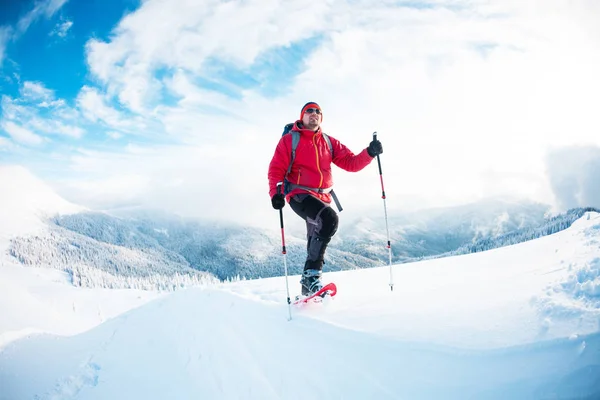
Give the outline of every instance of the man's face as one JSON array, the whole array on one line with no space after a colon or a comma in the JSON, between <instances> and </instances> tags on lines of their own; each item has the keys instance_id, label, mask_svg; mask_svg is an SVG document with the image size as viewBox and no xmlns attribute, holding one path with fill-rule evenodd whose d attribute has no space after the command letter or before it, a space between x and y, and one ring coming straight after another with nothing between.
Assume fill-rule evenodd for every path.
<instances>
[{"instance_id":1,"label":"man's face","mask_svg":"<svg viewBox=\"0 0 600 400\"><path fill-rule=\"evenodd\" d=\"M321 122L322 118L321 109L316 107L311 107L306 109L303 115L302 123L306 129L316 130L319 126Z\"/></svg>"}]
</instances>

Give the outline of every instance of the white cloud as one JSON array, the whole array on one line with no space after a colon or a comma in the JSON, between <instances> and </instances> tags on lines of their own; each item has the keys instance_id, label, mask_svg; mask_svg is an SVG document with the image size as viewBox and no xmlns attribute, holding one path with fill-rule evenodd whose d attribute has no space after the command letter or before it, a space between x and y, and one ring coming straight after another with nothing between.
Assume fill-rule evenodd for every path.
<instances>
[{"instance_id":1,"label":"white cloud","mask_svg":"<svg viewBox=\"0 0 600 400\"><path fill-rule=\"evenodd\" d=\"M73 24L74 23L70 20L66 20L68 21L58 23L54 29L50 34L52 36L56 35L62 38L65 38Z\"/></svg>"},{"instance_id":2,"label":"white cloud","mask_svg":"<svg viewBox=\"0 0 600 400\"><path fill-rule=\"evenodd\" d=\"M299 77L293 96L300 99L320 99L325 109L325 125L343 141L354 141L353 136L363 135L365 141L372 130L378 130L385 147L384 165L392 183L388 188L389 197L424 205L444 205L504 192L517 193L540 200L549 200L543 157L548 146L580 142L598 143L598 121L594 119L592 95L600 88L594 69L598 67L598 42L571 23L569 13L560 19L558 9L551 16L519 14L494 19L454 14L446 10L411 11L427 17L427 23L421 24L411 17L412 24L401 24L403 10L389 10L390 21L385 20L375 29L369 26L344 30L333 35L331 41L316 52L305 64L310 67ZM370 176L358 179L354 176L340 175L338 182L359 197ZM497 45L486 54L476 51L468 44L481 40ZM378 11L376 7L359 14L366 19L374 18ZM400 22L394 25L391 18Z\"/></svg>"},{"instance_id":3,"label":"white cloud","mask_svg":"<svg viewBox=\"0 0 600 400\"><path fill-rule=\"evenodd\" d=\"M49 101L41 101L43 102L37 104L38 107L43 108L66 108L66 102L62 99L59 99L48 102Z\"/></svg>"},{"instance_id":4,"label":"white cloud","mask_svg":"<svg viewBox=\"0 0 600 400\"><path fill-rule=\"evenodd\" d=\"M144 124L140 122L140 119L136 117L132 118L128 118L119 111L108 105L107 98L95 88L84 86L78 95L77 100L78 107L86 118L93 122L101 121L112 128L117 128L132 132L143 128Z\"/></svg>"},{"instance_id":5,"label":"white cloud","mask_svg":"<svg viewBox=\"0 0 600 400\"><path fill-rule=\"evenodd\" d=\"M57 132L61 134L75 138L80 138L84 135L85 131L81 128L76 126L71 126L65 125L61 123L57 123Z\"/></svg>"},{"instance_id":6,"label":"white cloud","mask_svg":"<svg viewBox=\"0 0 600 400\"><path fill-rule=\"evenodd\" d=\"M18 103L18 102L9 96L3 94L0 105L2 109L2 113L3 119L13 120L23 118L25 119L30 118L34 115L33 110L26 106Z\"/></svg>"},{"instance_id":7,"label":"white cloud","mask_svg":"<svg viewBox=\"0 0 600 400\"><path fill-rule=\"evenodd\" d=\"M46 101L54 99L54 92L51 90L46 88L41 82L37 82L25 81L20 89L21 96L28 100L41 100Z\"/></svg>"},{"instance_id":8,"label":"white cloud","mask_svg":"<svg viewBox=\"0 0 600 400\"><path fill-rule=\"evenodd\" d=\"M20 18L15 27L9 26L0 26L0 67L1 69L5 55L7 43L11 40L15 41L26 32L30 25L42 17L50 18L69 0L36 0L33 5L33 8ZM69 25L65 30L65 34L70 27Z\"/></svg>"},{"instance_id":9,"label":"white cloud","mask_svg":"<svg viewBox=\"0 0 600 400\"><path fill-rule=\"evenodd\" d=\"M127 146L122 152L117 153L81 150L71 158L71 168L87 178L82 180L64 181L61 191L66 197L80 204L88 204L96 209L108 208L124 204L163 208L180 214L211 218L231 218L233 214L241 222L256 222L256 218L261 215L267 217L272 209L261 187L255 187L253 176L264 175L267 157L262 157L262 162L254 159L256 155L243 151L257 139L253 136L229 148L215 145L154 147ZM236 212L240 203L249 193L263 201L263 207L252 208L252 213L246 216Z\"/></svg>"},{"instance_id":10,"label":"white cloud","mask_svg":"<svg viewBox=\"0 0 600 400\"><path fill-rule=\"evenodd\" d=\"M82 128L77 125L81 122L76 120L78 115L77 111L69 107L63 99L57 99L53 90L47 88L40 82L34 82L26 81L20 88L20 97L16 99L4 95L0 104L2 113L2 121L7 122L11 122L25 129L33 134L40 134L59 135L66 136L77 139L82 137L85 132Z\"/></svg>"},{"instance_id":11,"label":"white cloud","mask_svg":"<svg viewBox=\"0 0 600 400\"><path fill-rule=\"evenodd\" d=\"M107 134L107 136L113 139L117 140L123 137L123 134L119 132L115 131L109 131L105 133Z\"/></svg>"},{"instance_id":12,"label":"white cloud","mask_svg":"<svg viewBox=\"0 0 600 400\"><path fill-rule=\"evenodd\" d=\"M594 146L580 146L576 147L567 147L553 150L549 152L546 159L547 163L547 168L550 179L553 192L561 209L566 209L576 207L600 207L600 187L597 182L600 182L600 147Z\"/></svg>"},{"instance_id":13,"label":"white cloud","mask_svg":"<svg viewBox=\"0 0 600 400\"><path fill-rule=\"evenodd\" d=\"M0 26L0 67L2 66L5 55L6 50L6 46L8 42L10 39L12 32L11 28L7 26Z\"/></svg>"},{"instance_id":14,"label":"white cloud","mask_svg":"<svg viewBox=\"0 0 600 400\"><path fill-rule=\"evenodd\" d=\"M29 27L33 23L38 19L42 17L51 18L68 0L39 0L34 3L33 9L32 9L22 17L19 20L16 26L17 28L16 35L19 36L25 32Z\"/></svg>"},{"instance_id":15,"label":"white cloud","mask_svg":"<svg viewBox=\"0 0 600 400\"><path fill-rule=\"evenodd\" d=\"M56 99L54 91L45 87L43 83L40 82L24 81L20 88L20 94L21 96L18 101L21 105L34 105L37 107L44 109L53 109L54 111L66 109L68 108L64 99Z\"/></svg>"},{"instance_id":16,"label":"white cloud","mask_svg":"<svg viewBox=\"0 0 600 400\"><path fill-rule=\"evenodd\" d=\"M91 72L107 86L110 94L116 94L121 102L132 110L141 113L152 105L158 94L160 83L154 78L153 71L158 68L181 69L201 74L203 63L211 56L243 66L249 66L260 53L270 48L288 45L293 42L322 32L327 22L327 5L323 3L307 3L299 0L284 2L228 2L210 1L199 7L196 1L182 0L172 6L162 1L148 1L143 3L139 10L125 17L115 30L115 35L110 42L91 40L87 45L88 61ZM231 28L230 22L235 25L235 29Z\"/></svg>"},{"instance_id":17,"label":"white cloud","mask_svg":"<svg viewBox=\"0 0 600 400\"><path fill-rule=\"evenodd\" d=\"M29 121L28 121L27 125L38 132L42 132L46 134L50 134L67 136L75 139L79 139L84 135L85 131L81 128L77 126L66 125L59 121L55 120L51 120L39 118L35 118Z\"/></svg>"},{"instance_id":18,"label":"white cloud","mask_svg":"<svg viewBox=\"0 0 600 400\"><path fill-rule=\"evenodd\" d=\"M74 191L78 194L73 197L82 203L88 204L92 204L99 209L108 206L139 204L140 199L151 187L151 179L145 174L139 174L125 173L127 174L114 175L103 178L91 180L83 180L65 185L64 190L68 192Z\"/></svg>"},{"instance_id":19,"label":"white cloud","mask_svg":"<svg viewBox=\"0 0 600 400\"><path fill-rule=\"evenodd\" d=\"M357 152L366 147L376 129L385 147L382 159L389 208L443 206L508 193L550 203L554 197L546 172L547 149L584 144L600 145L595 94L600 92L600 23L600 4L585 0L519 1L440 1L422 9L383 2L332 1L307 3L302 1L270 2L249 1L209 2L200 7L192 0L167 1L148 0L135 12L123 18L108 41L92 40L86 46L89 69L99 83L99 88L83 87L77 104L91 121L101 121L111 129L129 133L144 130L131 126L160 121L169 137L178 139L188 147L150 147L151 152L90 153L72 160L72 169L102 175L101 182L123 175L150 178L137 185L136 200L180 212L259 220L272 216L266 192L266 170L283 125L297 118L299 109L308 99L318 101L324 109L324 129ZM286 92L270 97L252 89L241 90L239 99L200 87L197 80L212 77L206 61L217 61L243 72L267 51L314 36L320 35L307 50L307 58L299 60L300 75L290 78ZM336 189L348 214L368 204L380 208L376 165L354 175L335 169ZM165 93L178 100L160 104ZM128 113L112 106L117 100ZM125 195L109 189L115 199Z\"/></svg>"},{"instance_id":20,"label":"white cloud","mask_svg":"<svg viewBox=\"0 0 600 400\"><path fill-rule=\"evenodd\" d=\"M9 149L13 146L12 145L11 141L7 138L0 136L0 149Z\"/></svg>"},{"instance_id":21,"label":"white cloud","mask_svg":"<svg viewBox=\"0 0 600 400\"><path fill-rule=\"evenodd\" d=\"M38 145L44 142L43 138L35 134L29 130L10 121L3 121L1 125L2 129L16 142L26 145Z\"/></svg>"}]
</instances>

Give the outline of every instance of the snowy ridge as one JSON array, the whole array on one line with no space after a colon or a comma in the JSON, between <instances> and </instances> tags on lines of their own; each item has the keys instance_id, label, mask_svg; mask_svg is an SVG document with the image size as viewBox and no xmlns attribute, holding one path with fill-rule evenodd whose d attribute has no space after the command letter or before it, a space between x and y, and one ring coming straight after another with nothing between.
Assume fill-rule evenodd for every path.
<instances>
[{"instance_id":1,"label":"snowy ridge","mask_svg":"<svg viewBox=\"0 0 600 400\"><path fill-rule=\"evenodd\" d=\"M548 285L544 293L534 299L540 308L548 329L553 328L553 320L557 318L577 319L581 328L588 330L598 329L600 322L600 256L591 257L572 257L569 262L565 262L563 266L567 272L562 278ZM573 224L577 232L573 239L582 243L588 248L600 248L600 223L591 224L587 221L597 219L597 213L590 213Z\"/></svg>"},{"instance_id":2,"label":"snowy ridge","mask_svg":"<svg viewBox=\"0 0 600 400\"><path fill-rule=\"evenodd\" d=\"M533 228L519 229L494 237L488 237L484 239L480 239L468 244L462 246L457 249L444 254L433 256L431 257L443 257L451 255L456 255L465 254L492 249L515 244L556 233L567 228L575 221L582 217L585 213L592 212L599 212L600 210L591 207L585 208L576 208L568 210L566 213L552 217L545 221L539 226Z\"/></svg>"},{"instance_id":3,"label":"snowy ridge","mask_svg":"<svg viewBox=\"0 0 600 400\"><path fill-rule=\"evenodd\" d=\"M510 398L521 398L524 393L540 396L560 392L574 365L580 369L595 365L594 355L600 351L600 336L585 337L585 351L581 350L581 340L562 340L535 346L525 346L507 351L463 351L400 342L338 327L303 316L290 323L281 317L281 306L268 306L222 291L191 289L185 292L179 292L108 322L96 329L73 338L42 337L17 344L4 352L0 362L1 378L5 378L7 393L12 398L59 398L63 399L114 398L142 399L195 398L303 399L317 393L326 398L409 398L413 399ZM304 362L312 353L324 361L312 374ZM16 376L39 377L28 385L16 386ZM6 362L12 358L27 359L27 364L14 364L11 371ZM194 304L185 319L178 317L185 304ZM47 367L50 362L54 365L50 372ZM250 328L249 319L256 321ZM490 374L490 368L499 372Z\"/></svg>"},{"instance_id":4,"label":"snowy ridge","mask_svg":"<svg viewBox=\"0 0 600 400\"><path fill-rule=\"evenodd\" d=\"M600 249L600 213L589 212L564 231L524 243L479 253L393 266L396 287L392 293L388 287L389 272L387 267L324 274L326 280L336 281L339 291L335 299L321 306L294 309L292 321L287 321L285 282L282 277L230 283L207 289L193 288L162 296L82 333L73 332L74 336L35 335L6 345L0 355L0 399L87 399L110 398L145 399L183 398L306 399L317 393L324 398L441 399L552 399L597 398L600 394L600 337L598 293ZM27 325L12 324L14 330L32 329L48 332L33 320ZM289 278L292 295L299 291L298 275ZM324 361L313 368L306 367L314 357ZM130 299L123 302L123 309L134 307ZM94 289L73 289L79 291L94 293Z\"/></svg>"},{"instance_id":5,"label":"snowy ridge","mask_svg":"<svg viewBox=\"0 0 600 400\"><path fill-rule=\"evenodd\" d=\"M86 221L85 216L89 210L69 202L60 197L46 184L34 176L25 168L18 166L0 166L0 186L4 188L0 201L0 267L17 262L23 265L58 269L69 273L71 283L79 286L113 288L160 289L166 290L184 286L211 284L216 280L211 274L196 270L180 255L147 245L141 249L104 243L57 226L56 221L68 217ZM96 228L99 232L114 233L114 226L100 224ZM97 213L99 221L116 219L107 215Z\"/></svg>"},{"instance_id":6,"label":"snowy ridge","mask_svg":"<svg viewBox=\"0 0 600 400\"><path fill-rule=\"evenodd\" d=\"M72 285L70 276L64 272L47 268L30 268L14 265L5 265L0 268L0 337L0 353L6 344L34 333L50 333L58 335L71 335L80 333L147 301L162 296L159 292L136 290L112 290L106 289L84 290Z\"/></svg>"},{"instance_id":7,"label":"snowy ridge","mask_svg":"<svg viewBox=\"0 0 600 400\"><path fill-rule=\"evenodd\" d=\"M58 214L71 214L85 211L85 208L71 203L58 196L50 187L23 167L14 165L6 166L0 165L0 185L3 189L0 198L0 239L0 247L6 247L8 238L29 234L35 234L45 227L44 220Z\"/></svg>"}]
</instances>

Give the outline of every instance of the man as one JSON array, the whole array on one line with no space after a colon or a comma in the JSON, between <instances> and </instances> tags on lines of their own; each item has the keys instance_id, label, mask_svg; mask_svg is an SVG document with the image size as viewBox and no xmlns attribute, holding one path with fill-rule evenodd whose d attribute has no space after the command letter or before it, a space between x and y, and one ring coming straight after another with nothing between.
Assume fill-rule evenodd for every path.
<instances>
[{"instance_id":1,"label":"man","mask_svg":"<svg viewBox=\"0 0 600 400\"><path fill-rule=\"evenodd\" d=\"M333 184L332 175L332 163L345 170L352 172L360 171L370 163L372 159L383 152L382 145L378 140L373 140L366 149L355 155L344 145L332 137L325 135L321 130L323 114L319 104L311 101L302 107L299 120L294 123L291 131L300 135L291 167L292 155L292 134L284 134L278 144L268 169L269 191L273 208L278 210L283 208L287 199L293 211L307 222L307 256L301 280L302 296L310 295L322 288L321 278L325 251L338 226L338 215L330 205L332 198L331 188ZM277 184L285 181L286 193L278 193Z\"/></svg>"}]
</instances>

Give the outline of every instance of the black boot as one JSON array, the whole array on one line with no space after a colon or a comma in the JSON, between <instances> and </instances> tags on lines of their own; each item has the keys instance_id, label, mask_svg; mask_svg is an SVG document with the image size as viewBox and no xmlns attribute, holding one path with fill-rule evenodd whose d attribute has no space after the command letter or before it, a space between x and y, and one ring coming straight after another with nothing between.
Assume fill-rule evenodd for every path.
<instances>
[{"instance_id":1,"label":"black boot","mask_svg":"<svg viewBox=\"0 0 600 400\"><path fill-rule=\"evenodd\" d=\"M323 286L321 281L322 271L314 269L305 269L302 275L301 282L301 292L303 296L309 296L315 293L320 290Z\"/></svg>"}]
</instances>

